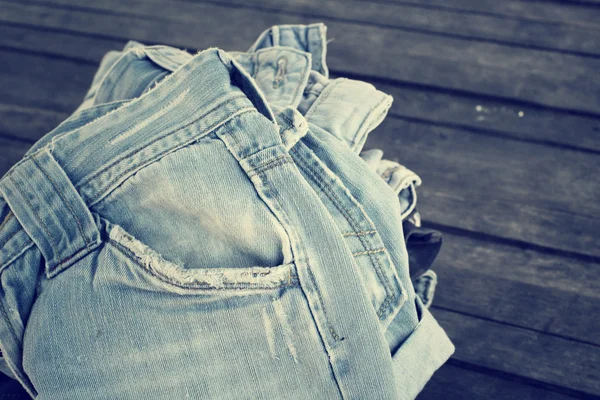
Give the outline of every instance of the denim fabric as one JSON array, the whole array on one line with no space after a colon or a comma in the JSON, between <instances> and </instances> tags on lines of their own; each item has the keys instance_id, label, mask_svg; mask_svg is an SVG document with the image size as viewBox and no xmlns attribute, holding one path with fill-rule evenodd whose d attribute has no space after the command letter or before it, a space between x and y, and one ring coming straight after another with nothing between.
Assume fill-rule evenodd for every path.
<instances>
[{"instance_id":1,"label":"denim fabric","mask_svg":"<svg viewBox=\"0 0 600 400\"><path fill-rule=\"evenodd\" d=\"M301 36L302 27L278 30L300 39L319 32L321 40L301 42L305 49L257 47L251 56L235 53L235 62L223 51L209 50L194 56L168 48L152 49L135 44L103 60L105 75L98 75L78 112L37 144L0 182L0 206L1 280L2 286L0 340L11 368L30 393L39 392L40 398L74 398L87 397L120 398L174 397L211 398L245 397L256 398L414 398L433 372L450 356L454 347L415 294L408 275L406 248L399 245L402 234L398 197L357 154L367 134L381 119L387 108L356 104L354 113L337 112L323 97L327 87L306 91L311 75L326 83L324 27L320 25ZM341 101L352 90L329 93ZM328 123L310 117L331 114ZM374 92L378 104L389 99ZM61 348L63 339L73 346Z\"/></svg>"},{"instance_id":2,"label":"denim fabric","mask_svg":"<svg viewBox=\"0 0 600 400\"><path fill-rule=\"evenodd\" d=\"M417 200L417 195L416 188L422 184L421 178L415 173L399 163L389 160L383 159L383 152L379 149L370 149L359 154L372 170L376 171L379 176L392 188L397 195L400 202L402 220L404 220L412 213L416 206Z\"/></svg>"},{"instance_id":3,"label":"denim fabric","mask_svg":"<svg viewBox=\"0 0 600 400\"><path fill-rule=\"evenodd\" d=\"M395 314L394 307L398 308L404 300L406 289L399 283L389 283L399 281L392 273L386 272L391 270L389 257L385 253L385 249L371 221L354 198L328 168L305 146L299 144L292 151L292 157L303 166L302 173L312 185L335 217L337 224L349 242L353 254L357 254L360 272L370 288L373 305L382 319ZM276 109L288 106L297 106L302 99L303 91L306 98L306 80L310 67L316 65L311 60L312 54L288 48L261 48L254 46L256 50L252 53L234 53L235 58L253 77L270 105ZM123 75L133 77L146 74L147 63L142 57L139 62L125 52L116 64L122 64L122 68L112 67L108 74L117 76L113 78L105 77L102 84L94 91L112 94L110 100L127 99L139 96L147 90L147 85L129 80L118 81ZM313 107L310 111L318 110L311 115L333 115L336 110L350 109L354 115L369 116L370 106L363 101L352 107L344 107L344 104ZM184 52L155 47L158 54L159 50L162 56L154 55L155 59L172 59L172 62L161 62L174 71L182 61L192 56ZM306 27L313 44L322 37L323 45L316 46L315 53L323 54L325 47L323 24ZM346 122L338 125L346 127L338 130L344 133L358 131L360 122L355 128ZM144 50L139 43L131 42L125 48ZM406 335L412 331L417 322L415 313L414 324L406 324ZM319 63L321 72L327 73L324 56ZM348 99L354 99L353 92L338 91ZM275 27L271 30L290 32L292 27L285 29ZM367 237L359 237L365 232L373 232ZM339 118L329 118L330 121L345 121ZM282 115L280 126L287 124ZM291 35L295 38L306 35ZM370 92L367 92L365 98L369 98ZM285 65L281 65L281 60L285 60ZM344 83L349 80L337 80ZM284 136L287 129L282 129Z\"/></svg>"},{"instance_id":4,"label":"denim fabric","mask_svg":"<svg viewBox=\"0 0 600 400\"><path fill-rule=\"evenodd\" d=\"M398 276L383 241L371 220L359 202L355 199L342 182L313 152L302 140L287 141L286 132L295 127L290 125L291 113L279 112L278 117L281 128L281 133L293 159L301 166L301 172L330 211L356 259L360 273L369 291L372 304L384 326L388 325L395 316L399 321L398 311L409 298L414 303L413 289L404 287L409 280L404 278L404 284ZM257 78L256 83L271 106L278 110L285 106L298 104L306 79L297 78L305 75L310 67L310 54L284 48L262 49L250 56L235 55L246 70ZM118 77L135 77L140 69L142 78L157 75L151 71L147 60L130 56L132 50L149 53L141 47L135 47L122 55L109 70L95 90L96 94L105 93L102 99L114 101L142 95L147 89L146 78L139 82L127 78L119 84ZM396 343L402 340L413 331L417 323L416 307L410 304L401 313L409 315L402 319L403 334L395 338ZM276 61L281 58L282 52L290 64L285 76L285 86L274 85L279 67ZM161 55L167 59L173 55L179 60L193 57L179 50L160 48ZM340 148L336 145L325 147L315 143L322 151L350 153L350 149ZM354 154L350 154L357 169L365 170L363 164ZM397 269L405 269L404 254L399 254L395 261L400 264ZM366 177L356 176L353 180L377 180L376 175ZM112 102L106 109L97 107L94 111L101 113L111 109ZM81 117L79 124L86 122L89 117ZM64 131L59 128L52 135L60 134ZM173 61L170 65L177 69L177 62ZM310 138L313 134L305 129L305 133ZM305 120L300 116L296 122L301 123Z\"/></svg>"},{"instance_id":5,"label":"denim fabric","mask_svg":"<svg viewBox=\"0 0 600 400\"><path fill-rule=\"evenodd\" d=\"M405 167L395 162L383 159L383 152L379 149L371 149L360 154L361 158L366 162L370 169L376 171L385 182L397 193L401 207L401 214L405 242L409 259L409 273L416 294L428 309L431 306L433 299L437 282L437 275L430 268L439 253L442 243L442 237L439 231L421 228L420 214L416 209L417 198L416 187L421 185L421 180L416 174Z\"/></svg>"},{"instance_id":6,"label":"denim fabric","mask_svg":"<svg viewBox=\"0 0 600 400\"><path fill-rule=\"evenodd\" d=\"M76 111L82 110L96 105L108 103L120 99L128 99L139 96L181 65L188 61L191 56L185 52L166 46L145 46L138 42L129 41L122 51L110 51L104 56L82 103ZM135 62L135 68L131 67Z\"/></svg>"},{"instance_id":7,"label":"denim fabric","mask_svg":"<svg viewBox=\"0 0 600 400\"><path fill-rule=\"evenodd\" d=\"M310 55L312 69L309 73L302 100L297 106L299 111L306 116L307 120L333 135L357 153L362 149L368 134L380 124L385 116L392 102L391 96L379 91L373 86L368 83L345 78L329 79L326 58L327 46L325 25L321 23L309 25L285 25L275 26L263 32L249 50L250 54L265 49L281 46L299 50ZM281 59L286 55L280 55Z\"/></svg>"},{"instance_id":8,"label":"denim fabric","mask_svg":"<svg viewBox=\"0 0 600 400\"><path fill-rule=\"evenodd\" d=\"M381 110L372 108L372 102L364 100L373 97L379 102L390 97L373 89L365 90L363 100L356 101L353 90L348 91L341 89L355 86L343 86L350 80L338 80L341 85L329 84L339 90L336 99L348 98L337 106L320 100L329 94L318 95L305 119L311 122L311 116L329 116L328 130L322 129L317 133L309 127L303 138L286 144L294 161L300 166L301 172L333 216L358 264L358 270L369 292L371 301L384 329L395 319L396 328L394 337L390 337L390 345L395 348L413 331L418 322L414 291L408 276L408 262L405 248L394 240L403 234L398 230L401 220L391 220L380 210L391 209L397 201L388 196L387 201L379 194L388 190L354 153L357 150L338 145L338 139L343 140L342 133L332 134L336 127L353 139L373 113L379 114ZM301 100L311 66L315 66L312 54L288 47L259 48L255 53L233 53L234 57L252 77L271 107L279 111L285 107L296 107ZM119 80L119 76L135 77L139 70L142 77L155 75L148 70L152 64L143 57L136 58L128 55L135 50L142 54L155 49L153 59L168 59L160 63L175 71L180 63L192 56L180 50L154 46L145 50L134 42L108 71L94 92L107 94L102 98L112 101L141 96L149 87L132 79ZM312 43L322 37L323 44L315 47L318 52L325 52L324 25L319 24L311 26L289 26L285 29L274 29L280 32L303 30L314 33ZM278 117L284 142L290 119L283 111ZM335 157L345 159L347 173L334 172L338 167ZM335 137L325 145L319 136ZM382 238L379 229L386 224L386 236ZM354 117L349 119L346 113L337 110L351 110ZM283 58L287 61L283 70L280 62ZM327 70L323 59L318 65ZM307 36L297 33L290 38ZM352 194L357 193L362 202ZM379 218L371 220L372 214ZM346 184L353 186L350 191Z\"/></svg>"}]
</instances>

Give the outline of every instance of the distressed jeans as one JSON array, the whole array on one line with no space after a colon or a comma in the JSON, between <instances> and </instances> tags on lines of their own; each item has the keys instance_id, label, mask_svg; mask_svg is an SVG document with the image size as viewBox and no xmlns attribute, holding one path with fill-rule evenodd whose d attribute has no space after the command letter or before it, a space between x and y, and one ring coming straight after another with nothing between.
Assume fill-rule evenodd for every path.
<instances>
[{"instance_id":1,"label":"distressed jeans","mask_svg":"<svg viewBox=\"0 0 600 400\"><path fill-rule=\"evenodd\" d=\"M350 147L342 147L332 125L321 127L298 110L302 96L290 103L272 103L253 73L227 53L213 48L186 59L167 73L149 69L140 93L115 96L102 79L96 87L106 102L83 108L35 146L0 182L0 285L0 343L9 369L31 394L43 398L226 398L233 397L264 398L413 398L433 373L454 351L442 329L415 296L407 274L406 251L396 239L402 236L401 224L381 211L388 205L400 219L398 198ZM276 86L282 65L276 57L273 66L272 86ZM311 56L289 49L303 58L312 69ZM133 55L148 61L138 48ZM129 85L115 85L129 93Z\"/></svg>"}]
</instances>

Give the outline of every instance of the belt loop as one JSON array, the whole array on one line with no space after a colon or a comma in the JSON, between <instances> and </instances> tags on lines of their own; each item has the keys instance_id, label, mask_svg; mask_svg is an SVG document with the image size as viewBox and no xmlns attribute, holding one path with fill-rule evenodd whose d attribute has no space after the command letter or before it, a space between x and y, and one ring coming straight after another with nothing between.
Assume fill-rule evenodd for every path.
<instances>
[{"instance_id":1,"label":"belt loop","mask_svg":"<svg viewBox=\"0 0 600 400\"><path fill-rule=\"evenodd\" d=\"M63 170L50 153L50 149L47 147L25 158L8 173L0 182L0 191L20 224L40 250L46 262L46 277L51 278L90 252L101 243L99 231L87 206Z\"/></svg>"}]
</instances>

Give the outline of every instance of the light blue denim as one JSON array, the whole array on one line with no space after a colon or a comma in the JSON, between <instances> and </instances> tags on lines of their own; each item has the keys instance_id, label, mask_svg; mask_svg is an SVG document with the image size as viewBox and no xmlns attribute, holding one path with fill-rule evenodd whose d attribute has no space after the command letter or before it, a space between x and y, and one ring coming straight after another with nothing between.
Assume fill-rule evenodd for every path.
<instances>
[{"instance_id":1,"label":"light blue denim","mask_svg":"<svg viewBox=\"0 0 600 400\"><path fill-rule=\"evenodd\" d=\"M369 197L370 184L355 183L348 194L339 173L324 163L335 159L340 140L306 120L290 102L272 105L262 87L225 53L213 50L191 57L168 78L147 70L150 84L132 99L84 108L39 145L1 181L0 216L4 222L0 232L3 324L0 328L0 342L13 372L31 393L39 392L41 398L77 398L90 397L117 398L178 397L207 398L238 396L253 398L413 398L430 376L451 354L453 346L420 301L393 303L386 325L374 310L374 293L387 293L380 276L393 276L398 284L397 301L413 288L402 288L402 248L397 243L377 253L396 261L370 283L359 268L362 255L354 256L353 241L360 250L365 223L375 223L368 211L378 203ZM383 183L353 151L345 176L349 182L371 181ZM416 325L398 324L409 331L407 340L394 334L397 311L405 304L421 314ZM323 189L306 176L312 172L329 178ZM379 187L385 203L399 204L392 192ZM339 224L351 222L360 210L357 224L342 232ZM282 64L274 61L272 86ZM349 207L350 213L341 220L339 207ZM135 385L141 373L147 386ZM102 92L99 84L88 101ZM60 348L63 339L73 346ZM123 97L110 95L108 102Z\"/></svg>"},{"instance_id":2,"label":"light blue denim","mask_svg":"<svg viewBox=\"0 0 600 400\"><path fill-rule=\"evenodd\" d=\"M339 146L336 139L329 148L311 140L299 140L298 134L288 139L286 132L293 131L295 123L300 124L306 120L291 113L278 111L277 116L283 140L293 159L300 167L301 172L330 211L356 259L361 276L365 280L373 306L385 327L396 317L398 328L393 342L400 342L411 333L418 322L412 287L405 288L406 279L402 282L398 276L383 241L367 213L342 182L314 153L306 143L319 147L321 151L351 153L350 149ZM175 70L179 65L192 57L188 53L163 46L142 47L138 42L129 43L122 54L107 70L106 75L95 79L98 83L92 86L93 95L86 96L88 105L97 107L86 112L106 112L105 103L131 99L140 96L148 90L157 77L163 78L163 66ZM235 54L237 60L254 78L270 106L277 110L282 110L286 107L295 107L300 101L311 66L311 54L286 47L260 49L255 53ZM310 110L319 109L312 115L333 114L335 110L332 103L316 108L323 102L318 99ZM353 115L369 116L368 102L359 102L353 108ZM282 59L288 60L283 80L284 84L276 84L282 66L277 62ZM331 119L341 121L347 126L343 132L353 132L352 121L345 122L346 114ZM365 178L352 174L352 179L376 181L376 175L366 171L370 175ZM350 154L359 168L365 171L364 165L355 154ZM315 135L304 124L303 135L307 133L307 139ZM401 313L397 313L407 300L411 300ZM65 129L58 128L52 135L61 134ZM381 94L377 97L388 99L386 95ZM78 123L88 120L87 116ZM141 76L140 81L136 80L137 75Z\"/></svg>"},{"instance_id":3,"label":"light blue denim","mask_svg":"<svg viewBox=\"0 0 600 400\"><path fill-rule=\"evenodd\" d=\"M408 269L405 248L392 240L403 235L382 213L381 207L391 207L390 203L383 202L381 196L371 194L383 190L388 190L354 153L359 152L369 132L380 123L391 103L391 97L362 82L342 78L329 81L325 58L326 48L325 27L321 24L306 26L277 26L265 31L247 53L231 53L253 78L271 107L277 111L285 107L306 108L305 119L314 126L301 140L286 141L287 124L294 123L283 113L277 113L284 140L303 175L330 211L356 259L360 273L370 293L371 300L384 329L395 319L395 329L390 337L390 348L396 348L414 329L418 322L414 291L407 273ZM143 47L139 43L131 42L120 57L98 81L97 87L93 87L94 96L89 105L137 97L147 90L152 79L135 80L139 70L142 77L158 75L164 66L173 70L192 56L185 52L160 46ZM341 175L333 170L339 168L332 159L339 157L351 159L352 171ZM375 225L389 226L387 237L383 239ZM366 209L353 194L369 199ZM382 215L379 221L372 221L370 214ZM311 77L320 84L310 84ZM352 193L346 184L355 186ZM328 156L321 161L319 153ZM340 146L337 139L349 147ZM397 212L395 204L391 212ZM156 73L149 72L154 67Z\"/></svg>"},{"instance_id":4,"label":"light blue denim","mask_svg":"<svg viewBox=\"0 0 600 400\"><path fill-rule=\"evenodd\" d=\"M417 195L416 188L422 184L422 180L417 174L406 167L394 161L383 159L383 151L379 149L371 149L366 151L361 152L360 156L369 166L373 170L392 188L397 195L400 203L401 215L402 220L406 219L416 208L417 200Z\"/></svg>"}]
</instances>

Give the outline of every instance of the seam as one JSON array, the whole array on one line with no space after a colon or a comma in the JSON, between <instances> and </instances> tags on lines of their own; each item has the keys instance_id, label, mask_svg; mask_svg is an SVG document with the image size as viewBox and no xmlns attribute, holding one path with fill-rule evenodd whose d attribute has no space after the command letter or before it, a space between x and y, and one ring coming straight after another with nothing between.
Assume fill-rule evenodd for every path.
<instances>
[{"instance_id":1,"label":"seam","mask_svg":"<svg viewBox=\"0 0 600 400\"><path fill-rule=\"evenodd\" d=\"M266 289L278 289L284 287L294 287L298 282L297 275L290 272L287 280L283 280L277 284L271 285L266 285L247 283L223 284L222 288L216 288L207 284L197 284L183 285L172 280L167 276L158 274L144 266L132 252L119 243L109 238L105 241L141 268L142 271L150 275L164 283L183 289L204 289L210 291L239 290Z\"/></svg>"},{"instance_id":2,"label":"seam","mask_svg":"<svg viewBox=\"0 0 600 400\"><path fill-rule=\"evenodd\" d=\"M107 170L125 159L129 158L158 141L177 132L186 128L195 123L199 120L205 117L217 109L230 103L238 99L247 97L243 95L238 95L224 102L218 104L194 120L163 135L157 137L145 145L115 160L105 167L80 181L78 185L79 187L96 178ZM198 136L203 136L209 133L213 128L213 127L224 121L219 121ZM249 108L248 110L253 110Z\"/></svg>"},{"instance_id":3,"label":"seam","mask_svg":"<svg viewBox=\"0 0 600 400\"><path fill-rule=\"evenodd\" d=\"M288 123L288 128L287 126L284 130L292 129L296 131L306 123L307 123L306 119L303 117L304 119L300 121L300 123L296 126L291 118L287 116L285 112L281 112L277 113L276 117L279 117L283 119Z\"/></svg>"},{"instance_id":4,"label":"seam","mask_svg":"<svg viewBox=\"0 0 600 400\"><path fill-rule=\"evenodd\" d=\"M249 172L260 169L268 165L286 157L288 157L288 155L287 154L283 154L274 158L275 159L268 160L262 163L251 169L250 170Z\"/></svg>"},{"instance_id":5,"label":"seam","mask_svg":"<svg viewBox=\"0 0 600 400\"><path fill-rule=\"evenodd\" d=\"M39 148L35 148L35 144L26 154L26 157L33 157L42 151L59 142L65 136L71 134L75 131L83 128L100 118L117 109L131 101L130 99L126 100L118 100L93 106L76 112L51 131L48 134L59 131L59 133L52 135L48 142ZM71 126L66 131L64 127L84 119L90 118L91 115L96 117L82 125ZM106 112L102 111L98 117L97 110L102 110L105 109L110 109ZM34 153L30 151L35 150Z\"/></svg>"},{"instance_id":6,"label":"seam","mask_svg":"<svg viewBox=\"0 0 600 400\"><path fill-rule=\"evenodd\" d=\"M289 129L293 128L293 123L292 119L287 116L284 112L278 112L276 116L281 118L285 120L288 124L289 126L285 129Z\"/></svg>"},{"instance_id":7,"label":"seam","mask_svg":"<svg viewBox=\"0 0 600 400\"><path fill-rule=\"evenodd\" d=\"M2 230L9 220L14 217L12 210L9 210L9 211L6 216L2 223L0 225L0 232L1 234Z\"/></svg>"},{"instance_id":8,"label":"seam","mask_svg":"<svg viewBox=\"0 0 600 400\"><path fill-rule=\"evenodd\" d=\"M378 232L375 230L367 230L365 231L351 232L347 232L342 234L343 237L354 236L360 236L374 234Z\"/></svg>"},{"instance_id":9,"label":"seam","mask_svg":"<svg viewBox=\"0 0 600 400\"><path fill-rule=\"evenodd\" d=\"M319 300L323 314L327 322L327 326L330 333L335 341L340 341L344 339L344 337L340 337L335 331L329 322L329 318L327 316L326 308L319 290L313 273L310 264L307 259L306 263L308 268L307 269L308 272L313 285L315 287L315 291Z\"/></svg>"},{"instance_id":10,"label":"seam","mask_svg":"<svg viewBox=\"0 0 600 400\"><path fill-rule=\"evenodd\" d=\"M81 253L84 251L89 250L88 247L86 247L81 249L80 249L74 253L58 262L59 263L55 264L53 268L56 268L60 266L70 260L76 257Z\"/></svg>"},{"instance_id":11,"label":"seam","mask_svg":"<svg viewBox=\"0 0 600 400\"><path fill-rule=\"evenodd\" d=\"M84 242L87 248L89 246L89 242L84 233L83 227L79 218L74 211L72 207L66 200L63 194L57 186L53 179L42 169L35 157L32 157L32 160L36 166L51 183L57 193L63 202L67 207L73 217L76 221L79 230Z\"/></svg>"},{"instance_id":12,"label":"seam","mask_svg":"<svg viewBox=\"0 0 600 400\"><path fill-rule=\"evenodd\" d=\"M95 192L99 193L98 198L94 200L94 204L101 200L104 193L112 184L128 174L132 171L138 168L151 163L171 153L189 145L189 144L197 141L206 136L219 126L226 123L230 120L244 113L257 110L254 108L246 108L240 110L226 119L215 124L197 136L193 136L187 140L157 154L141 163L134 165L121 173ZM122 158L120 161L134 155L145 148L153 144L157 141L186 128L205 116L203 116L176 130L160 137L126 157ZM95 175L99 175L115 164L111 165ZM82 183L77 186L83 185Z\"/></svg>"},{"instance_id":13,"label":"seam","mask_svg":"<svg viewBox=\"0 0 600 400\"><path fill-rule=\"evenodd\" d=\"M22 248L7 257L8 262L7 260L4 264L0 265L0 273L10 266L10 265L21 257L28 250L32 247L35 243L29 239L30 241Z\"/></svg>"},{"instance_id":14,"label":"seam","mask_svg":"<svg viewBox=\"0 0 600 400\"><path fill-rule=\"evenodd\" d=\"M288 232L288 237L292 246L292 251L295 253L293 242L297 245L299 252L303 254L306 259L306 268L313 287L318 299L319 304L321 308L326 327L336 342L345 339L339 336L335 331L332 326L327 315L325 304L323 300L310 265L306 251L301 240L294 241ZM277 196L270 196L274 203L273 208L277 209L282 214L287 217L287 214L284 210ZM272 188L272 186L265 181L262 176L259 176L262 185ZM291 223L286 224L280 222L286 231L291 228L293 231L294 227L290 227ZM300 286L308 302L309 295L306 293L306 289L301 285ZM308 307L316 320L315 312L312 307ZM301 262L296 260L296 270ZM299 254L294 254L294 258L298 260L298 255ZM298 271L296 276L299 283L299 275ZM265 202L270 209L271 207ZM272 210L271 210L274 214L276 213ZM278 219L282 219L279 216Z\"/></svg>"},{"instance_id":15,"label":"seam","mask_svg":"<svg viewBox=\"0 0 600 400\"><path fill-rule=\"evenodd\" d=\"M309 119L313 115L315 111L330 95L337 86L346 80L346 78L339 78L335 80L334 79L333 83L329 83L323 90L307 111L304 118Z\"/></svg>"},{"instance_id":16,"label":"seam","mask_svg":"<svg viewBox=\"0 0 600 400\"><path fill-rule=\"evenodd\" d=\"M357 139L359 139L359 133L361 138L364 136L364 131L368 130L372 125L372 124L365 128L364 126L367 122L374 111L382 105L388 99L388 95L384 95L382 100L372 107L367 113L364 119L357 130L351 141L353 150L357 150L355 148L357 144ZM382 119L380 118L389 108L389 106L379 113L377 118L375 121Z\"/></svg>"},{"instance_id":17,"label":"seam","mask_svg":"<svg viewBox=\"0 0 600 400\"><path fill-rule=\"evenodd\" d=\"M322 184L316 177L316 173L297 150L296 153L300 162L298 165L309 174L310 178L316 183L323 192L334 204L352 226L356 226L357 223L334 192ZM386 296L384 301L380 306L377 312L377 316L381 317L390 303L395 297L388 279L384 274L383 269L379 261L376 257L372 257L372 253L367 253L370 257L371 263L375 268L376 273L386 292ZM365 249L369 247L362 237L363 236L358 235L359 240Z\"/></svg>"},{"instance_id":18,"label":"seam","mask_svg":"<svg viewBox=\"0 0 600 400\"><path fill-rule=\"evenodd\" d=\"M12 238L16 236L20 231L18 228L16 231L12 233L4 243L4 244L8 244L11 239L12 241Z\"/></svg>"},{"instance_id":19,"label":"seam","mask_svg":"<svg viewBox=\"0 0 600 400\"><path fill-rule=\"evenodd\" d=\"M34 208L31 202L27 197L20 186L16 182L11 174L9 178L15 187L29 206L33 215L40 225L48 237L48 241L54 253L54 255L58 255L58 252L56 248L56 244L53 237L51 236L47 227L37 213Z\"/></svg>"},{"instance_id":20,"label":"seam","mask_svg":"<svg viewBox=\"0 0 600 400\"><path fill-rule=\"evenodd\" d=\"M262 164L260 164L254 168L253 168L248 171L248 175L251 177L274 167L287 163L293 162L292 158L288 154L284 154L277 157Z\"/></svg>"},{"instance_id":21,"label":"seam","mask_svg":"<svg viewBox=\"0 0 600 400\"><path fill-rule=\"evenodd\" d=\"M235 134L233 129L226 128L228 129L223 129L224 132L221 133L215 132L216 137L223 142L226 148L239 163L238 159L244 159L248 157L247 153L254 150L248 150L247 146L242 146L240 140L236 134Z\"/></svg>"},{"instance_id":22,"label":"seam","mask_svg":"<svg viewBox=\"0 0 600 400\"><path fill-rule=\"evenodd\" d=\"M352 253L353 256L367 255L379 253L383 253L386 251L385 248L379 248L381 249L377 249L359 252Z\"/></svg>"},{"instance_id":23,"label":"seam","mask_svg":"<svg viewBox=\"0 0 600 400\"><path fill-rule=\"evenodd\" d=\"M168 113L175 107L184 101L185 97L190 93L190 89L188 89L183 91L173 99L159 109L150 116L138 122L134 122L133 126L128 127L125 131L121 131L115 136L109 140L109 144L115 145L135 135L142 130L153 124L157 120L161 118Z\"/></svg>"},{"instance_id":24,"label":"seam","mask_svg":"<svg viewBox=\"0 0 600 400\"><path fill-rule=\"evenodd\" d=\"M253 173L248 175L251 177L265 172L276 167L289 163L293 163L293 160L289 159L282 159L282 160L275 163L273 163L264 167L259 170L253 171Z\"/></svg>"}]
</instances>

